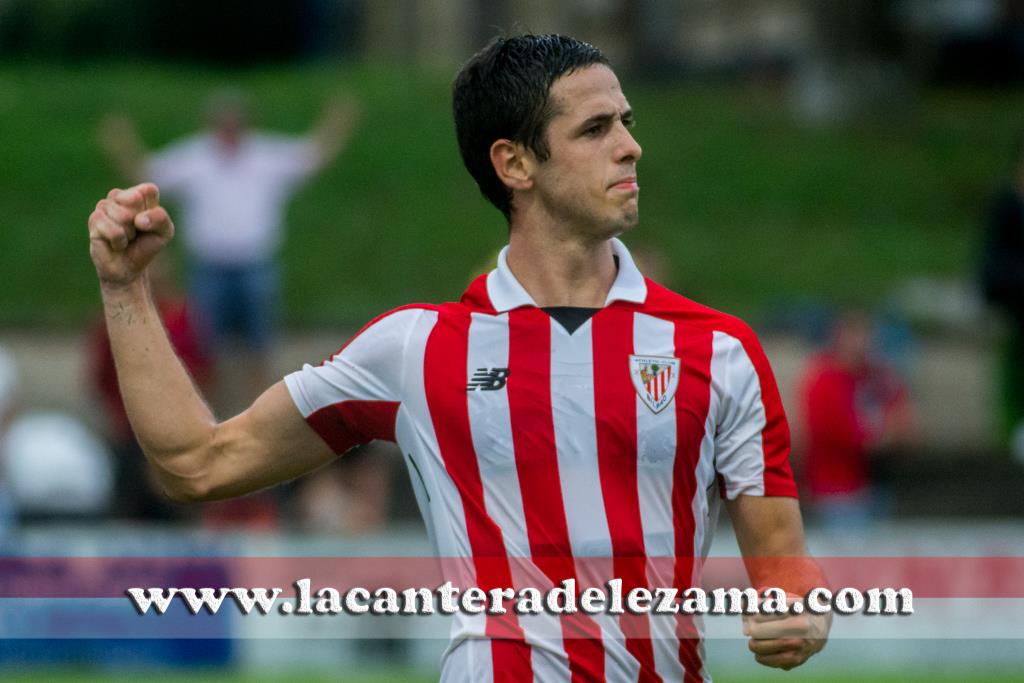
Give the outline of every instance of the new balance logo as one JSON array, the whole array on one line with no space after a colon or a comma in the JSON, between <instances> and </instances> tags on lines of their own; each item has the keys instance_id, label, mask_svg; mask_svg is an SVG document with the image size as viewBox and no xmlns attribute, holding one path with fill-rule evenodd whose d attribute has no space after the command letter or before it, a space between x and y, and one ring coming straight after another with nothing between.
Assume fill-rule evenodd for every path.
<instances>
[{"instance_id":1,"label":"new balance logo","mask_svg":"<svg viewBox=\"0 0 1024 683\"><path fill-rule=\"evenodd\" d=\"M509 368L479 368L474 374L467 386L467 391L494 391L502 389L506 386L507 379L509 375Z\"/></svg>"}]
</instances>

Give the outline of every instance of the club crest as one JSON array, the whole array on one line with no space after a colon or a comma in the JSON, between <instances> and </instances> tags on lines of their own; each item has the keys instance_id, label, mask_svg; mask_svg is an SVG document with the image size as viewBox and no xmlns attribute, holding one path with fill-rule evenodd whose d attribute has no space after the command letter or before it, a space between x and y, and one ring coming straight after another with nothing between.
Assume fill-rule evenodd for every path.
<instances>
[{"instance_id":1,"label":"club crest","mask_svg":"<svg viewBox=\"0 0 1024 683\"><path fill-rule=\"evenodd\" d=\"M633 384L639 396L653 412L658 413L672 401L678 387L680 359L672 357L630 355L630 372Z\"/></svg>"}]
</instances>

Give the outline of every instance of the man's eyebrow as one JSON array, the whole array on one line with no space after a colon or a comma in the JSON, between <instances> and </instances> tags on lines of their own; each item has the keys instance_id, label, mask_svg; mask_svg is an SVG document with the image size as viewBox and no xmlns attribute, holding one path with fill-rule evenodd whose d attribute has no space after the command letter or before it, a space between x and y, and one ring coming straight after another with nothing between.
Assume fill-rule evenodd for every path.
<instances>
[{"instance_id":1,"label":"man's eyebrow","mask_svg":"<svg viewBox=\"0 0 1024 683\"><path fill-rule=\"evenodd\" d=\"M582 131L595 125L605 125L613 121L620 116L622 121L627 124L633 120L633 111L631 108L623 111L621 115L617 112L603 112L590 117L577 126L577 130Z\"/></svg>"}]
</instances>

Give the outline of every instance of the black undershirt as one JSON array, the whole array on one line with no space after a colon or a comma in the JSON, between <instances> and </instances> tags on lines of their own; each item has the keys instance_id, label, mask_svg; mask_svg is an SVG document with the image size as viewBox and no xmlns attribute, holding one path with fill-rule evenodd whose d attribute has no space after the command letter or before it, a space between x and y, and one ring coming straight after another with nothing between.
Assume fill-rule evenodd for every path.
<instances>
[{"instance_id":1,"label":"black undershirt","mask_svg":"<svg viewBox=\"0 0 1024 683\"><path fill-rule=\"evenodd\" d=\"M568 306L551 306L542 308L547 314L561 324L564 329L571 335L581 326L601 309L597 308ZM613 255L616 271L618 274L619 266L619 256Z\"/></svg>"},{"instance_id":2,"label":"black undershirt","mask_svg":"<svg viewBox=\"0 0 1024 683\"><path fill-rule=\"evenodd\" d=\"M553 306L542 308L546 313L560 324L571 335L588 320L601 309L597 308L566 306Z\"/></svg>"}]
</instances>

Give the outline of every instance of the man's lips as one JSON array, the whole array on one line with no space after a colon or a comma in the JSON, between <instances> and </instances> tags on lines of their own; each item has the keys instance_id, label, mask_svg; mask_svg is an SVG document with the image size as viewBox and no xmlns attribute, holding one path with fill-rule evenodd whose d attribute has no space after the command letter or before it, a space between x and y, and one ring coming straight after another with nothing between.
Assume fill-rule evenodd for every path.
<instances>
[{"instance_id":1,"label":"man's lips","mask_svg":"<svg viewBox=\"0 0 1024 683\"><path fill-rule=\"evenodd\" d=\"M639 186L635 176L625 178L621 179L612 184L610 188L628 190L638 190Z\"/></svg>"}]
</instances>

